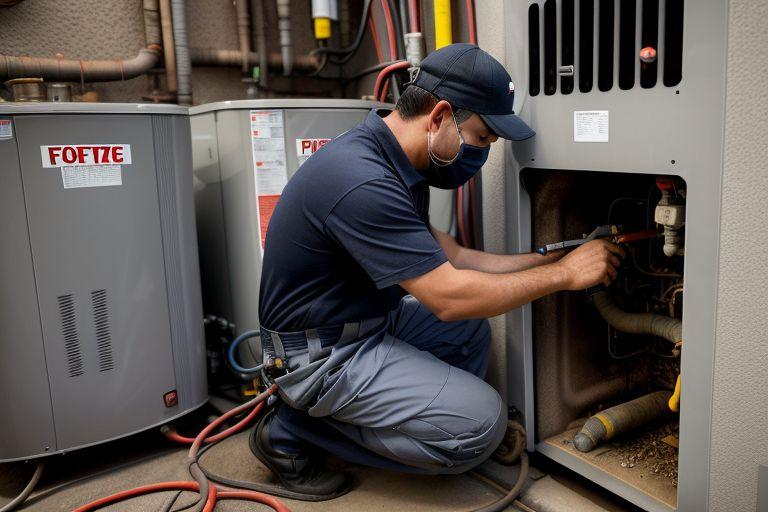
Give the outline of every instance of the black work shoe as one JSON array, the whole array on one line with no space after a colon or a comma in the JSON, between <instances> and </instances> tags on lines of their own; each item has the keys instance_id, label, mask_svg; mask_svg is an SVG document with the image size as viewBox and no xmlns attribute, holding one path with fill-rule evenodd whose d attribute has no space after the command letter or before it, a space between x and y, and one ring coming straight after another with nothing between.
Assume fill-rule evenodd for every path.
<instances>
[{"instance_id":1,"label":"black work shoe","mask_svg":"<svg viewBox=\"0 0 768 512\"><path fill-rule=\"evenodd\" d=\"M310 501L319 501L331 499L344 494L351 489L351 478L344 473L331 471L323 469L305 454L292 454L281 451L273 447L269 441L268 430L274 415L274 408L264 416L253 429L250 436L250 448L253 453L267 468L271 470L285 488L293 494L295 499Z\"/></svg>"}]
</instances>

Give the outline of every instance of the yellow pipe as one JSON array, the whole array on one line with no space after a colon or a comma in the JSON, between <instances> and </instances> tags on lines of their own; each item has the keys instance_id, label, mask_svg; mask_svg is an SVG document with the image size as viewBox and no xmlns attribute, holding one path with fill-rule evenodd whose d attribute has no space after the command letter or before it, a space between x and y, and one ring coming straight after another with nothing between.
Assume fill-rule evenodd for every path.
<instances>
[{"instance_id":1,"label":"yellow pipe","mask_svg":"<svg viewBox=\"0 0 768 512\"><path fill-rule=\"evenodd\" d=\"M673 393L668 402L669 409L675 412L679 411L680 400L681 390L681 375L678 375Z\"/></svg>"},{"instance_id":2,"label":"yellow pipe","mask_svg":"<svg viewBox=\"0 0 768 512\"><path fill-rule=\"evenodd\" d=\"M435 48L437 49L452 44L451 0L434 0L434 15L435 37Z\"/></svg>"}]
</instances>

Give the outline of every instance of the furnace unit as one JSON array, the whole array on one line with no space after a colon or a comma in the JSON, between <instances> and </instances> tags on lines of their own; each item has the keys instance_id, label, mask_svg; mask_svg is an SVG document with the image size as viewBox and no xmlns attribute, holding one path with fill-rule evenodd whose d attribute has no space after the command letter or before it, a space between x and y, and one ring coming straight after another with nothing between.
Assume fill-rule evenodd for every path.
<instances>
[{"instance_id":1,"label":"furnace unit","mask_svg":"<svg viewBox=\"0 0 768 512\"><path fill-rule=\"evenodd\" d=\"M182 107L128 104L0 104L0 356L0 462L59 453L125 436L165 423L203 404L207 399L201 301L193 202L191 153L187 110Z\"/></svg>"}]
</instances>

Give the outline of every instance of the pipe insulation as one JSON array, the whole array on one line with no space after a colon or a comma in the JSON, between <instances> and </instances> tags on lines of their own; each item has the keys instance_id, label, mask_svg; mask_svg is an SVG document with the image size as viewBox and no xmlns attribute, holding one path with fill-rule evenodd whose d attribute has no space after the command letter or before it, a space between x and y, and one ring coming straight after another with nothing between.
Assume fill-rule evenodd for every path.
<instances>
[{"instance_id":1,"label":"pipe insulation","mask_svg":"<svg viewBox=\"0 0 768 512\"><path fill-rule=\"evenodd\" d=\"M607 409L588 419L580 431L574 437L573 444L580 452L588 452L595 448L601 441L608 440L616 436L642 426L665 416L669 413L667 403L673 393L667 390L654 392L627 402Z\"/></svg>"},{"instance_id":2,"label":"pipe insulation","mask_svg":"<svg viewBox=\"0 0 768 512\"><path fill-rule=\"evenodd\" d=\"M96 60L88 60L66 59L59 55L55 57L35 57L0 55L0 79L39 77L47 81L67 81L100 82L132 79L145 73L157 65L161 56L162 46L158 0L144 0L143 9L146 45L135 57L128 59Z\"/></svg>"},{"instance_id":3,"label":"pipe insulation","mask_svg":"<svg viewBox=\"0 0 768 512\"><path fill-rule=\"evenodd\" d=\"M651 313L629 313L622 310L615 304L606 291L600 291L593 295L592 300L599 314L613 327L619 331L631 334L648 334L663 337L674 344L682 340L682 320Z\"/></svg>"},{"instance_id":4,"label":"pipe insulation","mask_svg":"<svg viewBox=\"0 0 768 512\"><path fill-rule=\"evenodd\" d=\"M180 105L192 105L192 84L191 80L192 70L191 58L188 46L188 41L186 25L185 0L172 0L171 4L171 8L173 23L173 31L176 54L177 78L177 100Z\"/></svg>"}]
</instances>

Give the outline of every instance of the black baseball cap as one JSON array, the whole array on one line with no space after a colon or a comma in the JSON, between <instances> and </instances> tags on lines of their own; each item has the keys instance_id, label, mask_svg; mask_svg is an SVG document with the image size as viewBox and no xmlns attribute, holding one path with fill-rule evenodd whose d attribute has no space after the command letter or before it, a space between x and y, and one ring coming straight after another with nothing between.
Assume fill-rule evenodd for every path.
<instances>
[{"instance_id":1,"label":"black baseball cap","mask_svg":"<svg viewBox=\"0 0 768 512\"><path fill-rule=\"evenodd\" d=\"M410 84L426 90L442 100L446 100L454 107L468 110L479 115L490 129L499 137L516 141L527 139L535 135L534 131L513 112L514 85L508 72L495 58L475 45L464 43L458 43L443 47L429 54L422 62Z\"/></svg>"}]
</instances>

